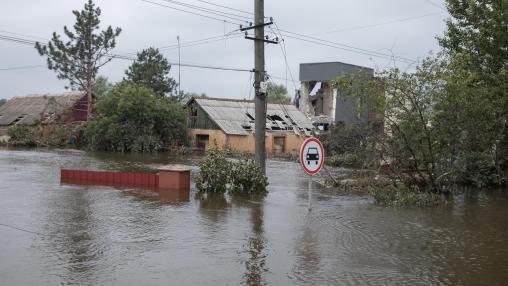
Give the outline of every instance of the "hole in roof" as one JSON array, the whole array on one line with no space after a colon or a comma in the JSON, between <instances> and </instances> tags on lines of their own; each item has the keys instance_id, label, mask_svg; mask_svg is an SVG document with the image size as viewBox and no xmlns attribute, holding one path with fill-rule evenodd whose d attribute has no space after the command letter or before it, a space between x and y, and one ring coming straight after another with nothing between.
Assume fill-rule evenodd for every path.
<instances>
[{"instance_id":1,"label":"hole in roof","mask_svg":"<svg viewBox=\"0 0 508 286\"><path fill-rule=\"evenodd\" d=\"M280 117L281 116L275 115L267 115L267 118L272 121L283 121L285 120Z\"/></svg>"},{"instance_id":2,"label":"hole in roof","mask_svg":"<svg viewBox=\"0 0 508 286\"><path fill-rule=\"evenodd\" d=\"M245 130L252 130L252 126L249 124L244 123L243 125L242 123L242 128Z\"/></svg>"}]
</instances>

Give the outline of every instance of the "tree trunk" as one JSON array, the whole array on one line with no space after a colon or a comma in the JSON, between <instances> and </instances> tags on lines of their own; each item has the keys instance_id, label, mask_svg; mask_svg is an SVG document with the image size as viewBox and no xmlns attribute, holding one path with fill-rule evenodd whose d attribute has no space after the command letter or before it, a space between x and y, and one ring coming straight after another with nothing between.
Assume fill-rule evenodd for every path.
<instances>
[{"instance_id":1,"label":"tree trunk","mask_svg":"<svg viewBox=\"0 0 508 286\"><path fill-rule=\"evenodd\" d=\"M85 87L87 106L86 111L86 115L87 121L91 118L92 114L92 86L91 81L87 81L86 87Z\"/></svg>"}]
</instances>

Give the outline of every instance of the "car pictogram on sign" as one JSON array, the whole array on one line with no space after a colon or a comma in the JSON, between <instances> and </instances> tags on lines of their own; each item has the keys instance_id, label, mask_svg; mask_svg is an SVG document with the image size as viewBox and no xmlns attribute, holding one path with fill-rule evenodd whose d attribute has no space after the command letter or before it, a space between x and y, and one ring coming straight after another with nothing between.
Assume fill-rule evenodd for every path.
<instances>
[{"instance_id":1,"label":"car pictogram on sign","mask_svg":"<svg viewBox=\"0 0 508 286\"><path fill-rule=\"evenodd\" d=\"M305 172L310 175L315 175L320 171L324 164L325 156L322 144L317 138L311 137L305 140L302 144L300 150L300 163Z\"/></svg>"},{"instance_id":2,"label":"car pictogram on sign","mask_svg":"<svg viewBox=\"0 0 508 286\"><path fill-rule=\"evenodd\" d=\"M319 162L319 153L317 148L312 147L308 149L306 156L307 164L309 164L310 166L311 162L312 162L317 165Z\"/></svg>"}]
</instances>

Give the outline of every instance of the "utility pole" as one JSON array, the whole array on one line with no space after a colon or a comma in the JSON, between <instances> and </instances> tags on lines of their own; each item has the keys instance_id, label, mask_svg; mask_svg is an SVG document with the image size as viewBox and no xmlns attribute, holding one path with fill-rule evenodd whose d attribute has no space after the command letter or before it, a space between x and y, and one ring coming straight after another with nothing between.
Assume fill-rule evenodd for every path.
<instances>
[{"instance_id":1,"label":"utility pole","mask_svg":"<svg viewBox=\"0 0 508 286\"><path fill-rule=\"evenodd\" d=\"M255 15L255 26L260 26L255 29L255 79L254 83L255 93L255 160L257 164L261 169L264 174L266 174L266 150L265 145L266 137L265 139L266 129L266 90L261 90L261 85L265 80L265 62L264 37L264 0L255 0L255 7L254 11Z\"/></svg>"},{"instance_id":2,"label":"utility pole","mask_svg":"<svg viewBox=\"0 0 508 286\"><path fill-rule=\"evenodd\" d=\"M240 26L240 31L245 31L254 29L255 33L254 37L249 37L247 31L245 37L247 39L254 40L255 46L255 80L254 82L255 94L255 159L256 163L261 169L264 174L266 174L266 150L265 146L266 124L266 93L265 70L265 43L278 43L278 39L275 41L265 38L264 27L273 24L273 19L270 19L270 22L266 23L264 21L264 0L255 0L254 11L255 17L253 26L245 27Z\"/></svg>"},{"instance_id":3,"label":"utility pole","mask_svg":"<svg viewBox=\"0 0 508 286\"><path fill-rule=\"evenodd\" d=\"M178 56L179 60L178 69L178 96L180 96L181 92L181 59L180 42L180 38L181 37L177 36L178 48Z\"/></svg>"}]
</instances>

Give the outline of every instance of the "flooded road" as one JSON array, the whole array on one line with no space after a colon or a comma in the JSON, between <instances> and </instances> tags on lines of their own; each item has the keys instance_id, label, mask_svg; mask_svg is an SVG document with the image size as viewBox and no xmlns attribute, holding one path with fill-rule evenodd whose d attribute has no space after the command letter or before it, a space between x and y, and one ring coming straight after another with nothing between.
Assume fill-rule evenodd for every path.
<instances>
[{"instance_id":1,"label":"flooded road","mask_svg":"<svg viewBox=\"0 0 508 286\"><path fill-rule=\"evenodd\" d=\"M223 196L195 197L193 192L189 202L174 203L161 201L156 194L140 190L105 187L60 185L59 172L61 167L95 170L116 170L143 167L154 167L175 162L164 155L105 155L66 151L11 151L0 148L0 285L353 285L507 285L508 277L508 196L502 192L469 192L456 197L453 204L427 209L403 208L385 208L374 205L369 197L339 194L333 191L322 190L316 183L312 185L312 211L308 212L307 179L296 163L268 161L269 193L265 198L248 198Z\"/></svg>"}]
</instances>

